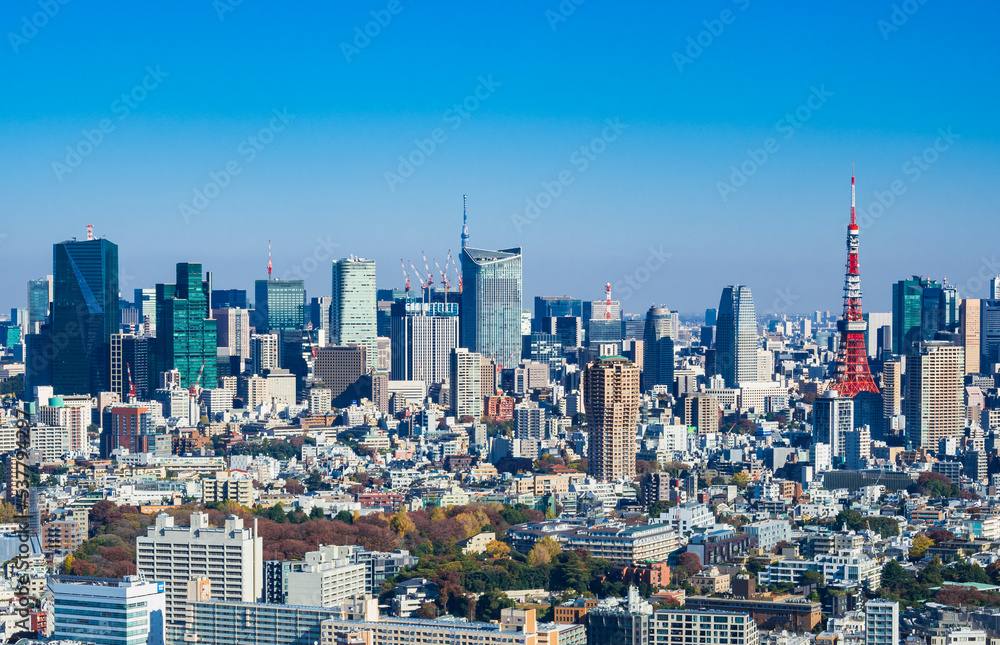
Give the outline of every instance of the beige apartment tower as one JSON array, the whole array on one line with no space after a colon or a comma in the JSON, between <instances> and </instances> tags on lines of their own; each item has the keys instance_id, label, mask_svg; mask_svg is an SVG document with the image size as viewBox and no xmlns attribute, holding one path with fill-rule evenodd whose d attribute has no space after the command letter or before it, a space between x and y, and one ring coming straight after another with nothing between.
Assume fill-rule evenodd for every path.
<instances>
[{"instance_id":1,"label":"beige apartment tower","mask_svg":"<svg viewBox=\"0 0 1000 645\"><path fill-rule=\"evenodd\" d=\"M981 301L977 299L964 299L960 306L960 330L962 342L965 352L965 374L979 374L981 366Z\"/></svg>"},{"instance_id":2,"label":"beige apartment tower","mask_svg":"<svg viewBox=\"0 0 1000 645\"><path fill-rule=\"evenodd\" d=\"M904 409L908 447L912 449L920 447L936 452L941 438L960 437L965 426L964 387L965 364L963 347L945 341L925 341L914 347L916 351L907 356L907 372Z\"/></svg>"},{"instance_id":3,"label":"beige apartment tower","mask_svg":"<svg viewBox=\"0 0 1000 645\"><path fill-rule=\"evenodd\" d=\"M631 480L635 474L636 446L636 434L640 396L640 370L626 358L620 356L602 357L588 365L583 375L583 391L589 437L588 442L588 474L602 481L610 481L624 479Z\"/></svg>"}]
</instances>

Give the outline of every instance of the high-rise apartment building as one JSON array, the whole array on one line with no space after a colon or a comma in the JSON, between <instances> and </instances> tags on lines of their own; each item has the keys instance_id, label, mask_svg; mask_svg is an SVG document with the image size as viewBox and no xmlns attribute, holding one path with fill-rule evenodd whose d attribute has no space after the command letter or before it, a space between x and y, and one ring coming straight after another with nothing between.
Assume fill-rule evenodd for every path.
<instances>
[{"instance_id":1,"label":"high-rise apartment building","mask_svg":"<svg viewBox=\"0 0 1000 645\"><path fill-rule=\"evenodd\" d=\"M649 391L656 385L665 385L672 388L674 380L674 335L673 316L668 308L652 306L647 312L645 322L643 336L643 350L642 387L643 391Z\"/></svg>"},{"instance_id":2,"label":"high-rise apartment building","mask_svg":"<svg viewBox=\"0 0 1000 645\"><path fill-rule=\"evenodd\" d=\"M872 599L865 604L865 645L896 645L900 642L899 633L899 602L877 599Z\"/></svg>"},{"instance_id":3,"label":"high-rise apartment building","mask_svg":"<svg viewBox=\"0 0 1000 645\"><path fill-rule=\"evenodd\" d=\"M884 362L882 377L883 411L886 418L891 418L902 414L902 364L900 360L892 360Z\"/></svg>"},{"instance_id":4,"label":"high-rise apartment building","mask_svg":"<svg viewBox=\"0 0 1000 645\"><path fill-rule=\"evenodd\" d=\"M56 576L48 577L47 590L53 601L53 628L52 639L64 642L71 641L93 643L101 645L165 645L165 601L164 582L146 581L137 576L127 576L121 580Z\"/></svg>"},{"instance_id":5,"label":"high-rise apartment building","mask_svg":"<svg viewBox=\"0 0 1000 645\"><path fill-rule=\"evenodd\" d=\"M964 348L945 341L924 341L916 345L916 350L907 357L906 368L904 410L906 421L907 445L912 449L920 447L933 451L937 451L940 439L960 436L965 427L964 390Z\"/></svg>"},{"instance_id":6,"label":"high-rise apartment building","mask_svg":"<svg viewBox=\"0 0 1000 645\"><path fill-rule=\"evenodd\" d=\"M33 328L36 323L40 324L46 322L49 314L49 310L52 299L53 285L53 277L50 275L43 278L28 281L27 288L28 310L28 318L29 326Z\"/></svg>"},{"instance_id":7,"label":"high-rise apartment building","mask_svg":"<svg viewBox=\"0 0 1000 645\"><path fill-rule=\"evenodd\" d=\"M728 388L737 388L741 382L754 382L757 377L757 322L752 295L749 287L738 285L724 287L720 301L716 337L716 372L722 376Z\"/></svg>"},{"instance_id":8,"label":"high-rise apartment building","mask_svg":"<svg viewBox=\"0 0 1000 645\"><path fill-rule=\"evenodd\" d=\"M250 342L250 313L249 309L231 308L213 309L213 316L217 321L217 344L219 349L226 348L230 356L236 356L244 358L251 358L252 354Z\"/></svg>"},{"instance_id":9,"label":"high-rise apartment building","mask_svg":"<svg viewBox=\"0 0 1000 645\"><path fill-rule=\"evenodd\" d=\"M193 386L201 377L200 386L214 388L217 384L217 321L210 317L209 301L210 297L210 280L202 279L202 265L198 263L178 263L176 269L176 282L172 284L156 284L156 317L157 321L156 354L156 372L160 373L175 369L179 371L182 387Z\"/></svg>"},{"instance_id":10,"label":"high-rise apartment building","mask_svg":"<svg viewBox=\"0 0 1000 645\"><path fill-rule=\"evenodd\" d=\"M376 270L375 261L351 256L332 263L332 304L330 310L330 344L338 345L356 344L365 348L366 370L374 370L377 365L377 308L375 278Z\"/></svg>"},{"instance_id":11,"label":"high-rise apartment building","mask_svg":"<svg viewBox=\"0 0 1000 645\"><path fill-rule=\"evenodd\" d=\"M459 320L457 303L425 302L417 300L398 300L392 304L391 331L391 374L393 380L419 380L428 383L441 383L449 378L449 358L452 350L458 347Z\"/></svg>"},{"instance_id":12,"label":"high-rise apartment building","mask_svg":"<svg viewBox=\"0 0 1000 645\"><path fill-rule=\"evenodd\" d=\"M813 442L830 445L832 456L835 462L839 459L843 461L846 457L846 434L854 429L854 399L839 396L835 390L827 390L822 398L817 398L813 404Z\"/></svg>"},{"instance_id":13,"label":"high-rise apartment building","mask_svg":"<svg viewBox=\"0 0 1000 645\"><path fill-rule=\"evenodd\" d=\"M256 602L263 592L263 571L262 540L236 516L230 516L222 527L210 527L206 513L197 512L190 515L190 526L174 526L174 517L164 514L157 515L155 525L147 528L147 535L136 539L137 572L148 580L162 582L165 588L168 643L179 643L184 621L184 610L190 582L198 577L207 577L210 581L211 599L223 601Z\"/></svg>"},{"instance_id":14,"label":"high-rise apartment building","mask_svg":"<svg viewBox=\"0 0 1000 645\"><path fill-rule=\"evenodd\" d=\"M477 420L482 416L483 397L481 380L482 376L480 354L470 351L466 348L456 348L451 351L450 358L449 400L452 413L459 419L466 416L470 416Z\"/></svg>"},{"instance_id":15,"label":"high-rise apartment building","mask_svg":"<svg viewBox=\"0 0 1000 645\"><path fill-rule=\"evenodd\" d=\"M110 363L110 372L111 376L110 391L117 393L122 401L129 401L130 389L134 387L136 399L144 401L150 400L155 384L153 369L153 339L145 336L138 337L133 334L112 334L110 341L111 358Z\"/></svg>"},{"instance_id":16,"label":"high-rise apartment building","mask_svg":"<svg viewBox=\"0 0 1000 645\"><path fill-rule=\"evenodd\" d=\"M38 413L39 422L44 425L62 427L68 438L68 447L70 451L86 453L90 450L87 434L87 428L90 423L93 406L91 396L57 396L49 399L48 404L39 406Z\"/></svg>"},{"instance_id":17,"label":"high-rise apartment building","mask_svg":"<svg viewBox=\"0 0 1000 645\"><path fill-rule=\"evenodd\" d=\"M981 299L966 299L961 302L959 310L959 329L961 341L965 352L965 374L980 374L981 364Z\"/></svg>"},{"instance_id":18,"label":"high-rise apartment building","mask_svg":"<svg viewBox=\"0 0 1000 645\"><path fill-rule=\"evenodd\" d=\"M515 366L522 354L521 316L522 306L522 257L520 247L495 251L467 248L462 249L461 260L463 283L460 329L460 345L507 368Z\"/></svg>"},{"instance_id":19,"label":"high-rise apartment building","mask_svg":"<svg viewBox=\"0 0 1000 645\"><path fill-rule=\"evenodd\" d=\"M67 241L53 245L53 294L50 337L55 341L52 345L52 385L55 394L88 394L95 396L109 387L110 336L119 330L118 246L105 239L89 239L85 241Z\"/></svg>"},{"instance_id":20,"label":"high-rise apartment building","mask_svg":"<svg viewBox=\"0 0 1000 645\"><path fill-rule=\"evenodd\" d=\"M636 439L640 394L640 376L638 368L624 357L614 356L600 358L587 366L584 372L582 385L588 432L588 474L602 481L630 480L635 476Z\"/></svg>"},{"instance_id":21,"label":"high-rise apartment building","mask_svg":"<svg viewBox=\"0 0 1000 645\"><path fill-rule=\"evenodd\" d=\"M306 293L303 280L266 279L255 281L255 314L253 322L256 329L263 332L275 332L285 330L302 330L305 326Z\"/></svg>"},{"instance_id":22,"label":"high-rise apartment building","mask_svg":"<svg viewBox=\"0 0 1000 645\"><path fill-rule=\"evenodd\" d=\"M720 408L718 400L714 397L704 394L693 394L683 396L684 416L684 424L689 427L697 427L699 435L719 432L719 418Z\"/></svg>"},{"instance_id":23,"label":"high-rise apartment building","mask_svg":"<svg viewBox=\"0 0 1000 645\"><path fill-rule=\"evenodd\" d=\"M258 375L262 375L266 372L278 368L278 334L252 334L250 337L250 354L253 364L253 372Z\"/></svg>"}]
</instances>

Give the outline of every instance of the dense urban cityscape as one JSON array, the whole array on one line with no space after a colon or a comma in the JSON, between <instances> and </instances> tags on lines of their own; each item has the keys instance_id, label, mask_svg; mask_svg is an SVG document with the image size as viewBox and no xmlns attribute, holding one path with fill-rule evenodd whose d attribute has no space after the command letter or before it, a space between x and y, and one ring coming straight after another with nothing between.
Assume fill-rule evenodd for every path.
<instances>
[{"instance_id":1,"label":"dense urban cityscape","mask_svg":"<svg viewBox=\"0 0 1000 645\"><path fill-rule=\"evenodd\" d=\"M841 3L521 1L440 4L406 0L90 3L67 0L6 0L0 8L8 48L0 52L3 205L0 230L0 645L1000 645L1000 275L997 176L1000 172L1000 3L854 0Z\"/></svg>"}]
</instances>

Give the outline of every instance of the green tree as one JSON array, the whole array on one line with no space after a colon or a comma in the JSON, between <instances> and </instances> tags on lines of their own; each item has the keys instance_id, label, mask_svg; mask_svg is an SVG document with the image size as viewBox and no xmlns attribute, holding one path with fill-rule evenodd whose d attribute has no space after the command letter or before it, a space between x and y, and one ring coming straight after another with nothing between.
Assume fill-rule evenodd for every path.
<instances>
[{"instance_id":1,"label":"green tree","mask_svg":"<svg viewBox=\"0 0 1000 645\"><path fill-rule=\"evenodd\" d=\"M502 609L513 607L513 602L504 592L493 589L482 594L478 599L475 606L475 616L477 621L486 622L499 619Z\"/></svg>"},{"instance_id":2,"label":"green tree","mask_svg":"<svg viewBox=\"0 0 1000 645\"><path fill-rule=\"evenodd\" d=\"M325 519L325 513L321 507L315 506L311 510L309 515L310 519Z\"/></svg>"},{"instance_id":3,"label":"green tree","mask_svg":"<svg viewBox=\"0 0 1000 645\"><path fill-rule=\"evenodd\" d=\"M347 524L353 524L354 518L352 513L346 510L342 510L335 515L333 519Z\"/></svg>"}]
</instances>

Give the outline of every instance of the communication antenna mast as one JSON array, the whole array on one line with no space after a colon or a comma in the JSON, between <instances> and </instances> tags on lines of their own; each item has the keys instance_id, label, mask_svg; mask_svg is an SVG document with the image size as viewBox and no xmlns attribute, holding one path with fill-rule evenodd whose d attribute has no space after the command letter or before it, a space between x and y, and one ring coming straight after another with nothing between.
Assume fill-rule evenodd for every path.
<instances>
[{"instance_id":1,"label":"communication antenna mast","mask_svg":"<svg viewBox=\"0 0 1000 645\"><path fill-rule=\"evenodd\" d=\"M268 242L268 265L267 263L268 278L269 282L271 280L272 272L271 244L270 239Z\"/></svg>"},{"instance_id":2,"label":"communication antenna mast","mask_svg":"<svg viewBox=\"0 0 1000 645\"><path fill-rule=\"evenodd\" d=\"M605 320L611 320L611 284L607 282L606 287L606 301L605 316Z\"/></svg>"}]
</instances>

